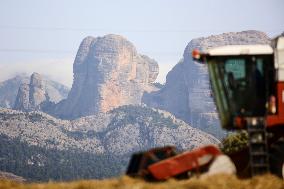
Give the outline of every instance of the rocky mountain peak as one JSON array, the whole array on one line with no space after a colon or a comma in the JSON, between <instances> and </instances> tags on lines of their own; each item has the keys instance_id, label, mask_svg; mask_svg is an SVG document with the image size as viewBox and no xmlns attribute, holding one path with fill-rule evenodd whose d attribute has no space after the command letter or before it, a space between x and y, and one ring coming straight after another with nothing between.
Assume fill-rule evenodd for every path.
<instances>
[{"instance_id":1,"label":"rocky mountain peak","mask_svg":"<svg viewBox=\"0 0 284 189\"><path fill-rule=\"evenodd\" d=\"M143 93L150 83L154 82L158 74L158 65L156 61L146 56L138 54L136 49L132 43L125 38L118 35L110 34L102 37L86 37L81 43L73 65L73 72L74 78L72 88L67 99L56 106L55 115L58 117L70 119L93 114L99 112L106 112L114 108L122 105L135 104L140 104Z\"/></svg>"},{"instance_id":2,"label":"rocky mountain peak","mask_svg":"<svg viewBox=\"0 0 284 189\"><path fill-rule=\"evenodd\" d=\"M20 85L16 99L14 106L14 109L19 110L26 111L39 110L40 108L40 104L45 101L49 99L48 95L45 91L42 78L40 74L34 72L31 76L29 84L24 83Z\"/></svg>"},{"instance_id":3,"label":"rocky mountain peak","mask_svg":"<svg viewBox=\"0 0 284 189\"><path fill-rule=\"evenodd\" d=\"M31 75L30 83L30 87L31 86L34 88L38 88L43 89L44 87L43 80L41 75L35 72Z\"/></svg>"},{"instance_id":4,"label":"rocky mountain peak","mask_svg":"<svg viewBox=\"0 0 284 189\"><path fill-rule=\"evenodd\" d=\"M41 103L47 100L49 100L48 94L46 92L44 88L43 80L40 74L36 73L33 73L31 76L29 87L29 94L30 108L33 109L40 109L40 107L39 107Z\"/></svg>"},{"instance_id":5,"label":"rocky mountain peak","mask_svg":"<svg viewBox=\"0 0 284 189\"><path fill-rule=\"evenodd\" d=\"M76 56L75 61L73 68L74 69L75 69L75 65L79 64L84 62L84 60L87 56L88 55L91 44L95 39L95 38L91 36L87 36L89 37L84 38L79 47L79 49Z\"/></svg>"},{"instance_id":6,"label":"rocky mountain peak","mask_svg":"<svg viewBox=\"0 0 284 189\"><path fill-rule=\"evenodd\" d=\"M39 88L44 89L50 98L50 101L56 103L67 97L68 91L69 93L69 88L57 82L56 82L45 76L41 76L41 75L37 73L33 73L31 77L26 74L20 74L13 77L4 81L0 82L0 107L9 108L13 108L14 105L16 100L17 95L19 91L20 86L23 85L21 91L23 91L23 88L27 88L30 86L29 85L38 87Z\"/></svg>"},{"instance_id":7,"label":"rocky mountain peak","mask_svg":"<svg viewBox=\"0 0 284 189\"><path fill-rule=\"evenodd\" d=\"M207 37L203 37L191 40L185 48L183 57L179 63L167 74L166 83L164 87L158 91L147 93L143 96L143 102L148 105L157 108L165 110L170 112L180 119L185 121L193 126L210 133L219 138L223 136L224 133L219 126L218 115L212 97L209 82L208 74L206 65L200 64L192 60L191 52L194 49L204 50L209 48L227 45L263 44L270 44L270 38L265 33L258 31L250 30L248 31L224 33L219 35L212 35Z\"/></svg>"}]
</instances>

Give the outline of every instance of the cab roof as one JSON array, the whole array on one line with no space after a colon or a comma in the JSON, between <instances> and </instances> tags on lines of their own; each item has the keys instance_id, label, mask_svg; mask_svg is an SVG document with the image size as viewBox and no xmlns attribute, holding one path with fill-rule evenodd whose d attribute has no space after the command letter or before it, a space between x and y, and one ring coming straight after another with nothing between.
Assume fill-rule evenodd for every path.
<instances>
[{"instance_id":1,"label":"cab roof","mask_svg":"<svg viewBox=\"0 0 284 189\"><path fill-rule=\"evenodd\" d=\"M273 54L273 50L271 46L269 45L225 45L227 46L214 47L216 48L211 48L203 52L200 53L212 56L217 56L236 55L260 55L265 54L263 55Z\"/></svg>"}]
</instances>

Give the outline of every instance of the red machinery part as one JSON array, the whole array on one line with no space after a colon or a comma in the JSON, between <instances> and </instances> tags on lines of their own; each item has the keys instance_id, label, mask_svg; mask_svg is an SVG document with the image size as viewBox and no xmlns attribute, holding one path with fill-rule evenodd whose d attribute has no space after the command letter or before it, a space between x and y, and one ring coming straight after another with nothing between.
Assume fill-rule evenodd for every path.
<instances>
[{"instance_id":1,"label":"red machinery part","mask_svg":"<svg viewBox=\"0 0 284 189\"><path fill-rule=\"evenodd\" d=\"M200 52L196 49L195 48L192 52L192 57L195 59L200 59L201 55L200 57Z\"/></svg>"},{"instance_id":2,"label":"red machinery part","mask_svg":"<svg viewBox=\"0 0 284 189\"><path fill-rule=\"evenodd\" d=\"M160 180L164 180L177 175L187 172L187 171L196 170L212 161L215 157L221 154L222 154L218 148L212 145L208 146L202 147L192 151L182 153L182 154L166 159L151 165L148 168L149 172L152 174L155 179Z\"/></svg>"},{"instance_id":3,"label":"red machinery part","mask_svg":"<svg viewBox=\"0 0 284 189\"><path fill-rule=\"evenodd\" d=\"M266 117L267 127L270 127L281 126L281 128L284 123L284 82L278 82L277 85L277 98L276 96L277 101L276 106L277 104L277 113L274 115L269 115Z\"/></svg>"}]
</instances>

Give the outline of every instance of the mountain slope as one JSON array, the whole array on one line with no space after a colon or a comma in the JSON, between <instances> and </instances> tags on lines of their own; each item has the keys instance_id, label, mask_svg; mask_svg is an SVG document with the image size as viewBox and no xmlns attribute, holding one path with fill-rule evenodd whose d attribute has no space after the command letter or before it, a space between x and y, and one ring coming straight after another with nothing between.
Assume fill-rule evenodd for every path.
<instances>
[{"instance_id":1,"label":"mountain slope","mask_svg":"<svg viewBox=\"0 0 284 189\"><path fill-rule=\"evenodd\" d=\"M31 145L41 146L47 148L54 148L62 150L67 149L79 149L86 152L103 153L107 152L111 153L122 154L130 153L134 151L146 149L153 147L167 145L175 145L184 150L193 148L203 144L219 143L219 141L212 136L197 129L191 127L184 122L177 119L169 113L140 106L123 106L106 113L101 113L91 116L81 118L71 121L56 119L44 113L38 112L29 112L25 113L7 109L0 109L0 133L13 138L19 137L24 141Z\"/></svg>"},{"instance_id":2,"label":"mountain slope","mask_svg":"<svg viewBox=\"0 0 284 189\"><path fill-rule=\"evenodd\" d=\"M46 114L38 112L22 112L6 109L0 109L0 133L1 137L0 160L0 170L7 171L34 180L46 180L49 176L53 179L96 178L103 178L112 176L116 176L124 172L130 155L134 152L160 146L171 145L175 145L181 150L189 150L202 145L209 144L219 144L218 140L212 136L190 126L166 112L140 106L123 106L106 113L101 113L91 116L85 117L71 121L56 119ZM96 167L101 167L102 171L96 171ZM44 170L50 170L49 174L45 174ZM32 170L38 170L38 174L32 172ZM72 172L73 169L77 170Z\"/></svg>"}]
</instances>

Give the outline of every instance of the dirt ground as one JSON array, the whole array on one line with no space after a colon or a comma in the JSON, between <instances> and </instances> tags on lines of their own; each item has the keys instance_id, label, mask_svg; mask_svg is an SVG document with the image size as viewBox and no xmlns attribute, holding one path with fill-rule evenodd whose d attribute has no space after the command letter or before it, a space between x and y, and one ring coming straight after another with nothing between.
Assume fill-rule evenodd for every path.
<instances>
[{"instance_id":1,"label":"dirt ground","mask_svg":"<svg viewBox=\"0 0 284 189\"><path fill-rule=\"evenodd\" d=\"M171 180L164 182L154 183L146 182L142 180L137 179L133 179L125 176L120 178L115 179L99 180L85 180L69 182L59 182L37 183L22 183L6 180L0 181L0 188L3 189L7 188L10 189L26 189L30 188L35 189L61 189L65 188L72 189L151 189L155 188L160 189L166 189L170 188L179 189L284 189L284 181L272 175L267 175L259 176L249 179L239 179L235 176L229 175L216 175L203 178L194 178L186 180L179 181L175 180Z\"/></svg>"}]
</instances>

